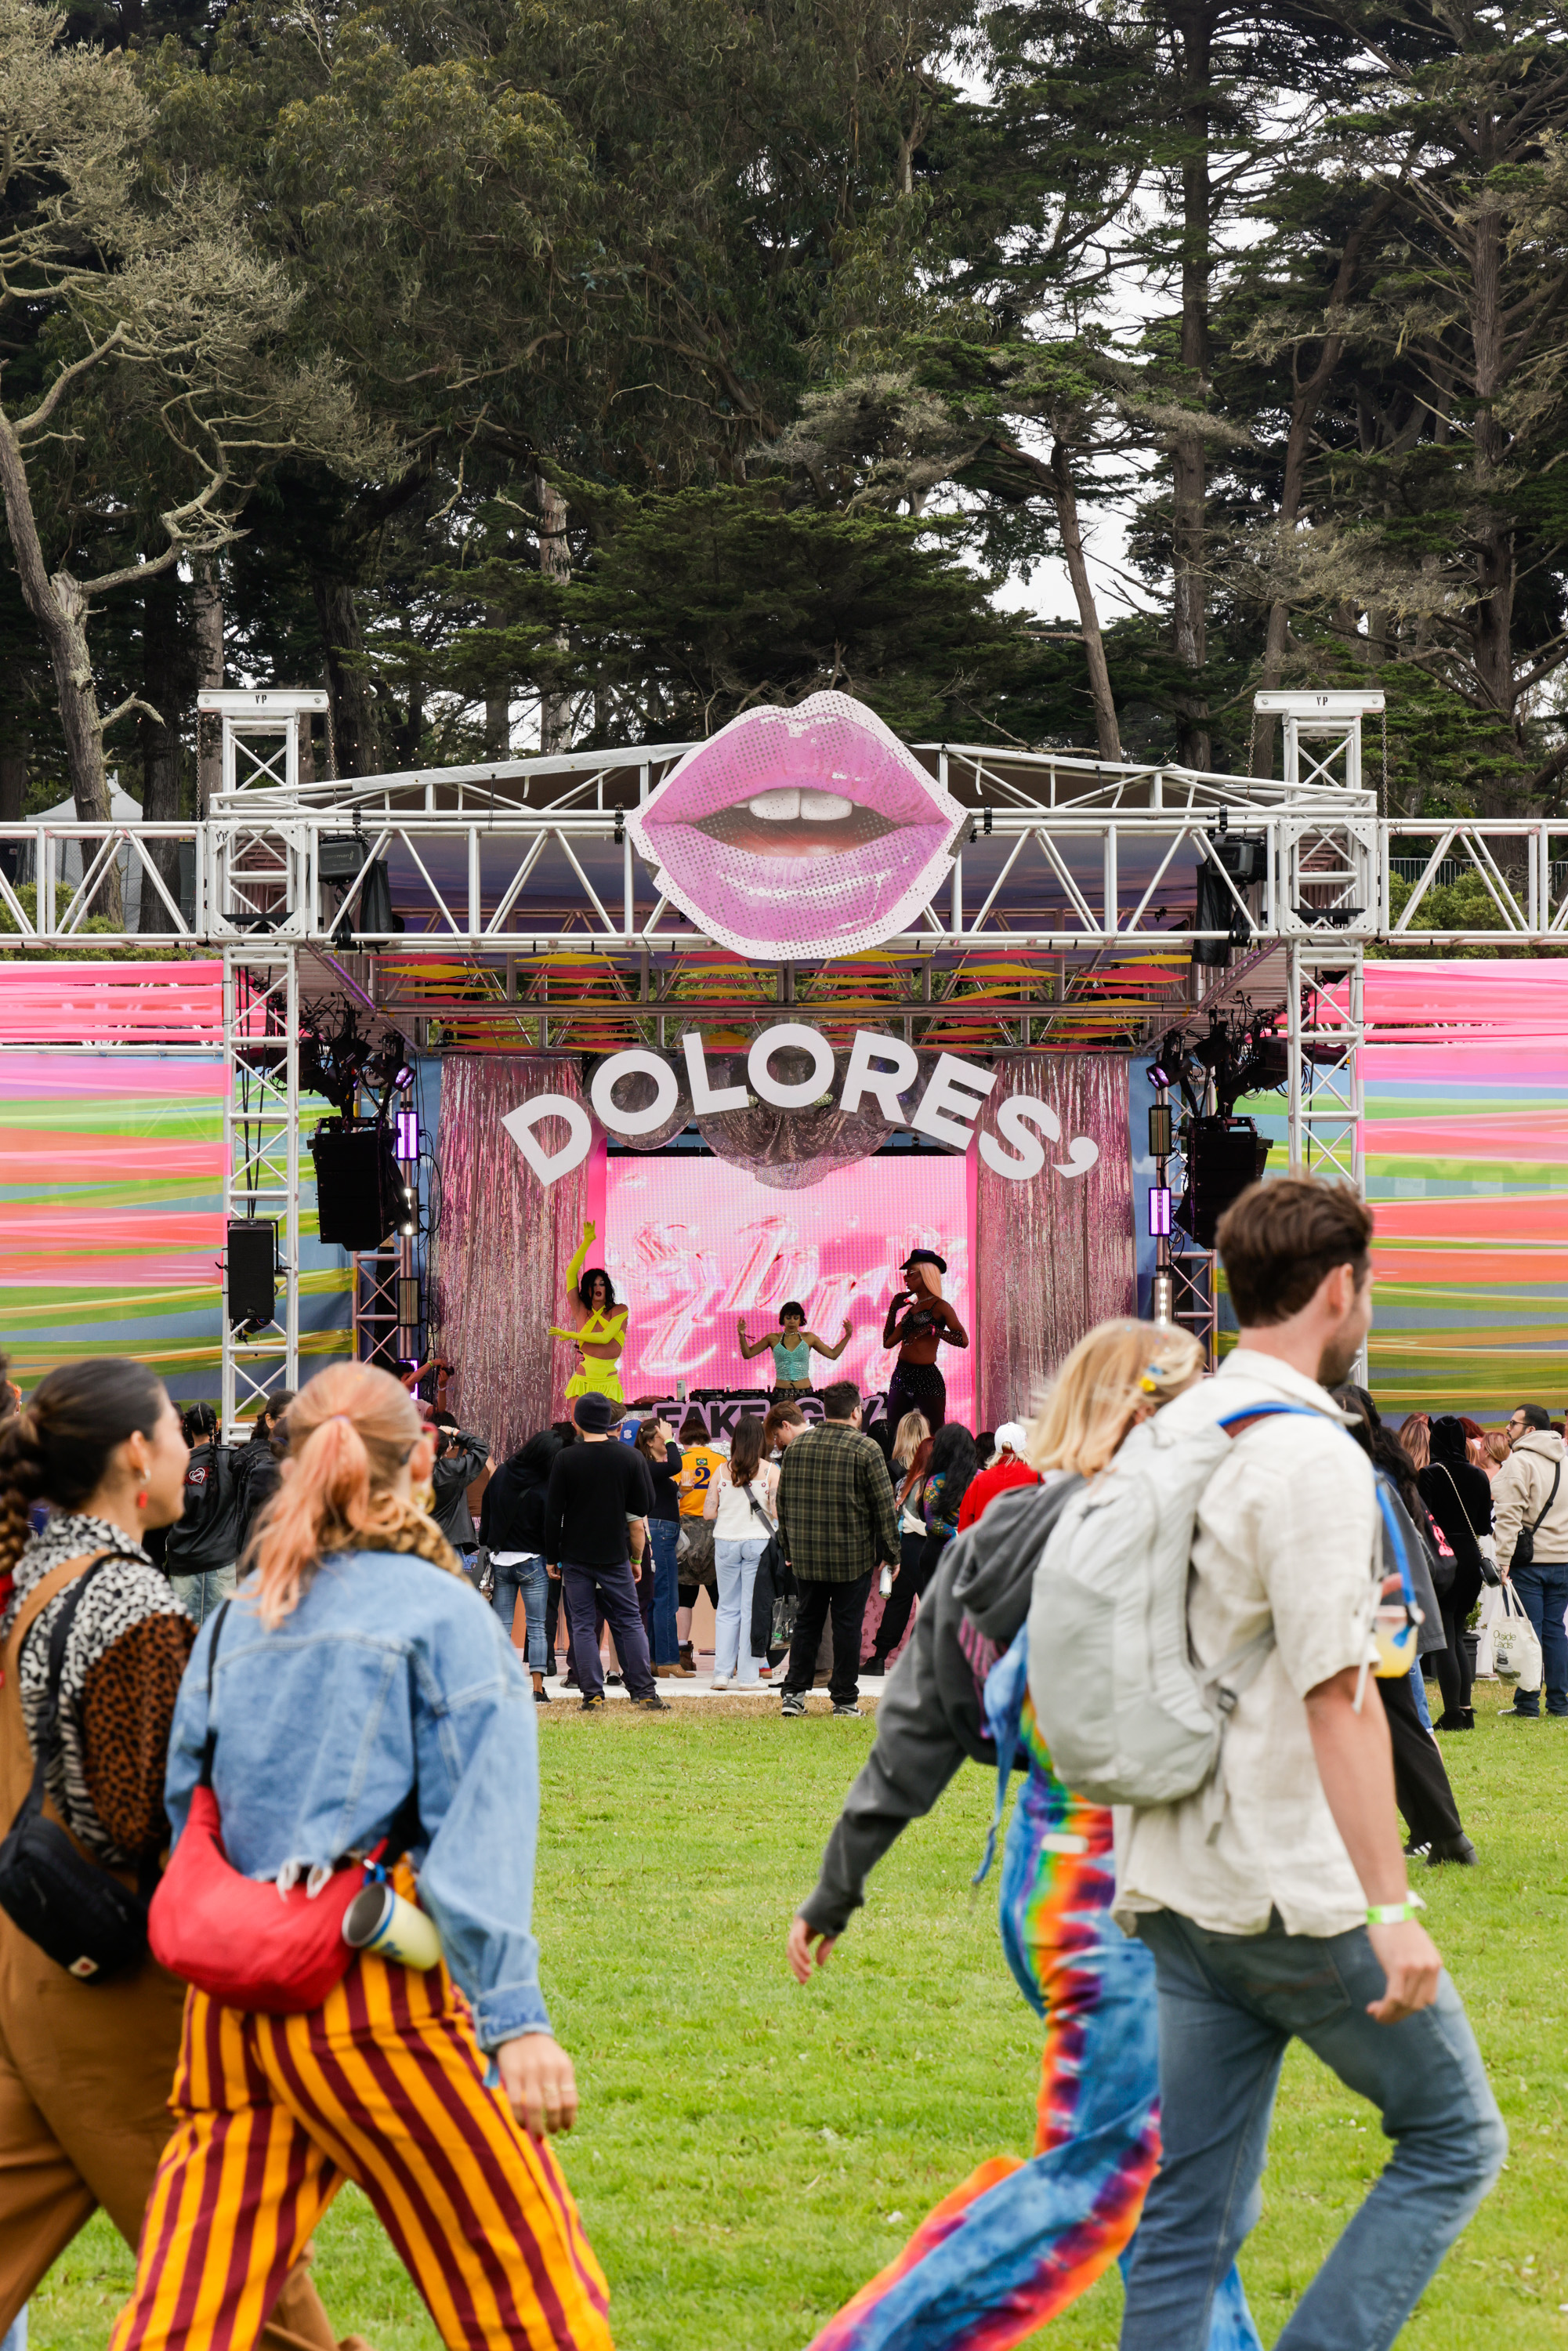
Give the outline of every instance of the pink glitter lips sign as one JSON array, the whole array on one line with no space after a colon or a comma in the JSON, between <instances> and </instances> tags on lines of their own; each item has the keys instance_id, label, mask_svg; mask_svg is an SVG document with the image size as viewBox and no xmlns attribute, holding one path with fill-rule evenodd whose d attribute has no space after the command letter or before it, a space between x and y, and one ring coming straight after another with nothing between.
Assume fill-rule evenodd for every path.
<instances>
[{"instance_id":1,"label":"pink glitter lips sign","mask_svg":"<svg viewBox=\"0 0 1568 2351\"><path fill-rule=\"evenodd\" d=\"M611 1159L607 1168L605 1262L631 1312L622 1373L626 1395L670 1394L675 1386L768 1390L774 1379L771 1357L742 1358L736 1326L743 1319L753 1342L777 1328L777 1309L788 1300L805 1305L808 1328L832 1345L849 1318L852 1337L836 1363L812 1357L813 1384L850 1376L867 1394L886 1388L895 1355L881 1344L890 1296L905 1284L898 1268L915 1247L934 1249L948 1262L942 1290L972 1335L970 1186L965 1159L922 1158L916 1165L872 1158L801 1194L781 1194L723 1162L651 1156ZM974 1400L972 1352L943 1347L939 1360L947 1386L949 1416L970 1423Z\"/></svg>"},{"instance_id":2,"label":"pink glitter lips sign","mask_svg":"<svg viewBox=\"0 0 1568 2351\"><path fill-rule=\"evenodd\" d=\"M710 937L743 956L768 960L842 955L881 944L919 917L952 869L950 849L965 820L960 805L936 783L875 713L846 695L822 692L790 708L765 705L747 712L685 757L628 824L633 849L655 872L656 887Z\"/></svg>"}]
</instances>

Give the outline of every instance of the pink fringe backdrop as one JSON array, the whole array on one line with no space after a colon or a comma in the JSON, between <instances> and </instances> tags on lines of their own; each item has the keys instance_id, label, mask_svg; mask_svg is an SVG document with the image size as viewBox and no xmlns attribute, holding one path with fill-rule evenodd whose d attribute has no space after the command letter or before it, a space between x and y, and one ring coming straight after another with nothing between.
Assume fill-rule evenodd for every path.
<instances>
[{"instance_id":1,"label":"pink fringe backdrop","mask_svg":"<svg viewBox=\"0 0 1568 2351\"><path fill-rule=\"evenodd\" d=\"M443 1220L438 1248L436 1340L457 1366L454 1408L466 1426L486 1437L497 1460L558 1416L575 1359L572 1349L544 1335L549 1325L566 1323L563 1297L567 1267L577 1248L585 1217L596 1216L602 1230L602 1138L584 1164L549 1186L539 1183L499 1121L530 1096L549 1090L585 1101L574 1063L536 1056L450 1055L444 1064L438 1150L443 1188ZM546 1129L544 1140L553 1145L559 1129Z\"/></svg>"},{"instance_id":2,"label":"pink fringe backdrop","mask_svg":"<svg viewBox=\"0 0 1568 2351\"><path fill-rule=\"evenodd\" d=\"M1038 1393L1078 1339L1098 1322L1136 1311L1128 1061L1120 1056L1031 1053L997 1060L998 1084L985 1104L980 1129L993 1129L996 1111L1008 1093L1030 1094L1051 1105L1061 1122L1062 1142L1046 1148L1047 1166L1033 1182L1011 1183L978 1162L976 1270L977 1425L990 1428L1008 1418L1028 1419ZM1054 1161L1066 1162L1069 1138L1085 1134L1099 1145L1100 1159L1086 1174L1065 1177L1054 1172Z\"/></svg>"},{"instance_id":3,"label":"pink fringe backdrop","mask_svg":"<svg viewBox=\"0 0 1568 2351\"><path fill-rule=\"evenodd\" d=\"M585 1098L570 1061L486 1054L450 1056L444 1064L439 1145L444 1196L437 1285L437 1342L458 1365L455 1405L465 1423L486 1437L498 1458L560 1413L573 1353L543 1333L560 1320L565 1274L587 1216L603 1224L603 1139L582 1166L550 1186L539 1184L499 1122L530 1094L549 1090ZM1047 1167L1034 1182L1010 1183L986 1167L970 1147L977 1199L977 1425L1028 1416L1037 1392L1077 1339L1097 1321L1134 1311L1135 1290L1127 1061L1109 1055L1019 1054L998 1061L998 1085L986 1104L980 1125L989 1129L1005 1093L1030 1093L1051 1104L1061 1123L1062 1144L1047 1148ZM1062 1177L1052 1165L1072 1136L1088 1135L1100 1146L1099 1162L1083 1176Z\"/></svg>"}]
</instances>

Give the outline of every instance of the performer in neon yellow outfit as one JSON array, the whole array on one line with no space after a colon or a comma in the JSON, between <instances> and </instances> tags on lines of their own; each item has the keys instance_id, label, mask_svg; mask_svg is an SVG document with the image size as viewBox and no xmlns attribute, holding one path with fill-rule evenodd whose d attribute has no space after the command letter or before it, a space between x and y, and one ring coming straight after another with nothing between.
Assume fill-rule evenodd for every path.
<instances>
[{"instance_id":1,"label":"performer in neon yellow outfit","mask_svg":"<svg viewBox=\"0 0 1568 2351\"><path fill-rule=\"evenodd\" d=\"M584 1393L602 1394L618 1405L625 1402L617 1365L626 1340L628 1309L617 1306L611 1279L603 1267L584 1269L588 1252L597 1237L596 1224L589 1219L584 1225L580 1243L569 1266L565 1311L583 1310L583 1321L570 1328L550 1326L548 1335L577 1345L578 1364L565 1390L568 1404Z\"/></svg>"}]
</instances>

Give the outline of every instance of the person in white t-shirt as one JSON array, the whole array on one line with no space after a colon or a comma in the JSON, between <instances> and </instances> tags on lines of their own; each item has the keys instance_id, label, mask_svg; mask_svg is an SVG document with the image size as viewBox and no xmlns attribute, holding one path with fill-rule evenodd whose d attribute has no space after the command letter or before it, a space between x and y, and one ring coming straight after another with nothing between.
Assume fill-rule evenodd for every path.
<instances>
[{"instance_id":1,"label":"person in white t-shirt","mask_svg":"<svg viewBox=\"0 0 1568 2351\"><path fill-rule=\"evenodd\" d=\"M1168 1405L1161 1426L1170 1433L1281 1402L1306 1409L1260 1420L1240 1432L1201 1498L1192 1561L1188 1630L1198 1660L1218 1660L1272 1624L1277 1644L1229 1716L1224 1742L1225 1809L1215 1823L1204 1792L1133 1813L1119 1871L1116 1917L1154 1952L1159 2002L1162 2158L1134 2242L1121 2336L1121 2351L1203 2351L1213 2293L1257 2219L1271 2108L1287 2045L1297 2036L1377 2111L1396 2151L1278 2338L1277 2351L1385 2351L1500 2168L1508 2141L1464 2008L1408 1894L1385 1714L1365 1688L1380 1584L1379 1506L1372 1465L1351 1439L1327 1388L1347 1376L1371 1324L1371 1212L1350 1188L1290 1176L1245 1192L1219 1225L1218 1245L1241 1332L1216 1378Z\"/></svg>"},{"instance_id":2,"label":"person in white t-shirt","mask_svg":"<svg viewBox=\"0 0 1568 2351\"><path fill-rule=\"evenodd\" d=\"M773 1532L779 1469L762 1461L763 1420L748 1414L738 1419L732 1434L730 1458L712 1477L704 1499L704 1516L713 1522L715 1563L718 1593L716 1615L714 1690L758 1687L762 1660L751 1653L752 1594L762 1553Z\"/></svg>"}]
</instances>

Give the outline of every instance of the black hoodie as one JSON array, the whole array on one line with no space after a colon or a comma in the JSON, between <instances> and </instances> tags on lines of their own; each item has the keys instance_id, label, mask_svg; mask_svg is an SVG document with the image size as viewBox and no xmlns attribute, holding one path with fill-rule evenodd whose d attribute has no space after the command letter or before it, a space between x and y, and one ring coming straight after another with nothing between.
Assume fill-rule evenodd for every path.
<instances>
[{"instance_id":1,"label":"black hoodie","mask_svg":"<svg viewBox=\"0 0 1568 2351\"><path fill-rule=\"evenodd\" d=\"M949 1547L921 1604L915 1629L879 1701L874 1748L851 1789L828 1844L819 1884L799 1913L817 1930L837 1937L863 1901L864 1880L909 1821L928 1813L966 1758L995 1766L995 1751L984 1726L983 1690L988 1669L1010 1646L1028 1614L1036 1568L1057 1515L1080 1479L1062 1477L1051 1485L1001 1492L978 1520Z\"/></svg>"}]
</instances>

